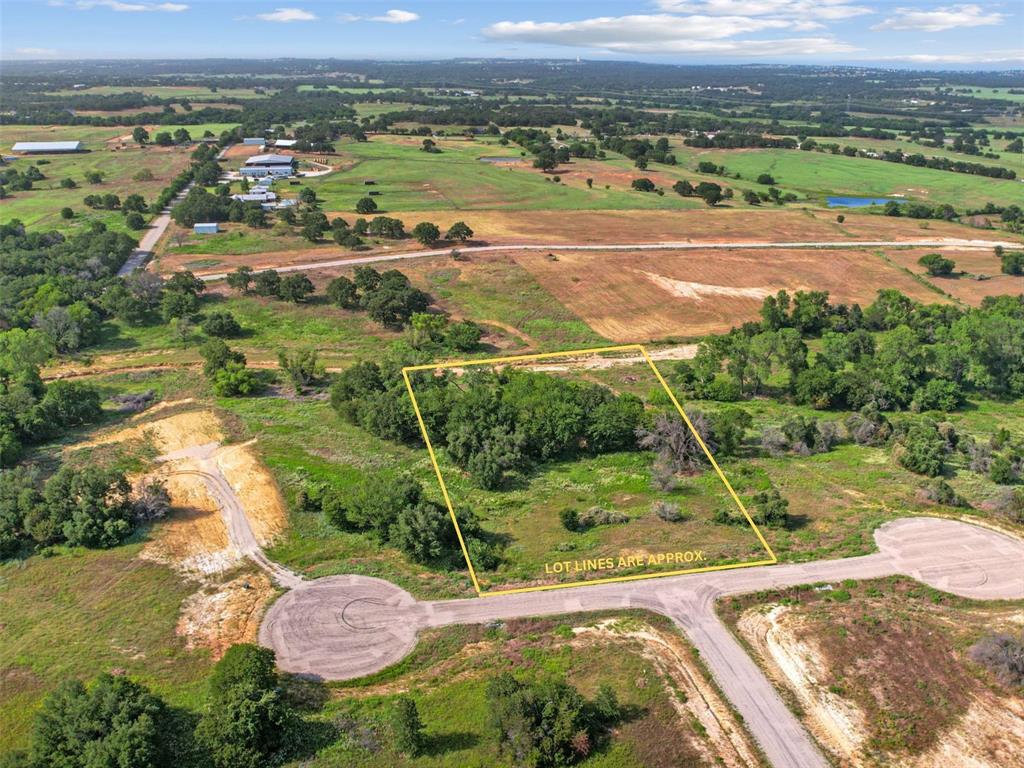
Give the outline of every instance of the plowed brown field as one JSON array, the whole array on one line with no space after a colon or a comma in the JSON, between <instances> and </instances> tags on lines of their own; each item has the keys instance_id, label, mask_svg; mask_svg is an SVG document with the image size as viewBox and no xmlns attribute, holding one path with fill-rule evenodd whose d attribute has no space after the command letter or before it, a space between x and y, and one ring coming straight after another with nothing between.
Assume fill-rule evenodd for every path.
<instances>
[{"instance_id":1,"label":"plowed brown field","mask_svg":"<svg viewBox=\"0 0 1024 768\"><path fill-rule=\"evenodd\" d=\"M895 288L916 299L927 302L949 301L902 270L889 264L872 251L779 249L773 250L654 252L558 252L555 262L538 252L515 255L516 262L531 272L540 284L602 336L620 342L640 342L671 337L689 337L722 332L745 321L758 318L763 296L782 290L828 290L833 301L870 304L879 288Z\"/></svg>"}]
</instances>

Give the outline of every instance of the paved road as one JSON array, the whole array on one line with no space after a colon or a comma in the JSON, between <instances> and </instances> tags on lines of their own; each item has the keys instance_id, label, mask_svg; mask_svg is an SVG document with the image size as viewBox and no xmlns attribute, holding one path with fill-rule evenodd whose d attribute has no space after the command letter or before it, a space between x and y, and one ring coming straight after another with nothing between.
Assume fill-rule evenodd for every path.
<instances>
[{"instance_id":1,"label":"paved road","mask_svg":"<svg viewBox=\"0 0 1024 768\"><path fill-rule=\"evenodd\" d=\"M151 223L148 229L140 240L138 249L137 247L118 271L118 276L126 276L143 266L150 258L157 243L163 235L171 221L170 214L171 208L183 199L194 186L194 182L190 182ZM217 160L224 159L227 146L218 153Z\"/></svg>"},{"instance_id":2,"label":"paved road","mask_svg":"<svg viewBox=\"0 0 1024 768\"><path fill-rule=\"evenodd\" d=\"M458 246L398 253L375 254L371 256L311 262L277 267L261 267L266 269L273 268L280 272L305 271L324 268L339 267L449 255L453 249L465 254L518 251L595 251L720 250L749 249L849 249L882 247L895 248L926 248L991 249L998 245L1008 248L1020 247L1020 242L951 238L937 238L928 240L894 241L841 241L753 242L746 241L720 242L665 241L650 243L570 244L561 243L545 244L528 243L479 246ZM228 273L209 273L200 275L203 280L210 281L225 279Z\"/></svg>"},{"instance_id":3,"label":"paved road","mask_svg":"<svg viewBox=\"0 0 1024 768\"><path fill-rule=\"evenodd\" d=\"M281 669L332 680L361 677L401 660L414 648L417 634L423 628L601 609L645 608L668 616L684 631L774 766L781 768L826 768L825 758L758 667L718 619L713 606L721 596L814 582L872 578L903 574L957 595L983 599L1024 599L1024 541L967 523L935 518L906 518L884 524L874 535L880 552L862 557L789 565L765 566L631 582L461 600L420 602L389 582L354 575L331 577L306 582L280 598L269 610L260 629L259 642L274 649Z\"/></svg>"}]
</instances>

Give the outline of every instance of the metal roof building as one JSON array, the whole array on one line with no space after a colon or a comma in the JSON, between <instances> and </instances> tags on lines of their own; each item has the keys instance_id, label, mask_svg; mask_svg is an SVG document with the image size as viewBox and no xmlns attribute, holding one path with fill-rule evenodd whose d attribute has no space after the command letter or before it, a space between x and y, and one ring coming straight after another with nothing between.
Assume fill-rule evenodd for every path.
<instances>
[{"instance_id":1,"label":"metal roof building","mask_svg":"<svg viewBox=\"0 0 1024 768\"><path fill-rule=\"evenodd\" d=\"M287 148L294 147L298 143L297 140L291 139L279 139L274 142L275 147Z\"/></svg>"},{"instance_id":2,"label":"metal roof building","mask_svg":"<svg viewBox=\"0 0 1024 768\"><path fill-rule=\"evenodd\" d=\"M244 176L290 176L294 171L295 158L289 156L274 154L264 154L251 157L246 160L244 166L238 170Z\"/></svg>"},{"instance_id":3,"label":"metal roof building","mask_svg":"<svg viewBox=\"0 0 1024 768\"><path fill-rule=\"evenodd\" d=\"M76 152L82 151L83 145L81 141L55 141L33 142L18 142L13 145L12 150L16 152L29 153L53 153Z\"/></svg>"},{"instance_id":4,"label":"metal roof building","mask_svg":"<svg viewBox=\"0 0 1024 768\"><path fill-rule=\"evenodd\" d=\"M294 158L286 155L272 154L262 154L252 156L245 161L245 165L249 166L260 165L292 165L294 162Z\"/></svg>"},{"instance_id":5,"label":"metal roof building","mask_svg":"<svg viewBox=\"0 0 1024 768\"><path fill-rule=\"evenodd\" d=\"M217 234L219 231L219 225L215 222L211 222L207 223L195 223L193 229L195 234Z\"/></svg>"}]
</instances>

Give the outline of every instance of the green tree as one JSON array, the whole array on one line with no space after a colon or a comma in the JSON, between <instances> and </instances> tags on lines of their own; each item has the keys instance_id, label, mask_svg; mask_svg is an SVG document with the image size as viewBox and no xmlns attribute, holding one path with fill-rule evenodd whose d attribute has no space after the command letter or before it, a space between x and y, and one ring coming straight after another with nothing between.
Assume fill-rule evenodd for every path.
<instances>
[{"instance_id":1,"label":"green tree","mask_svg":"<svg viewBox=\"0 0 1024 768\"><path fill-rule=\"evenodd\" d=\"M180 318L191 318L199 311L199 300L195 294L177 291L166 291L161 301L161 313L165 321Z\"/></svg>"},{"instance_id":2,"label":"green tree","mask_svg":"<svg viewBox=\"0 0 1024 768\"><path fill-rule=\"evenodd\" d=\"M910 471L932 477L940 476L944 469L944 462L945 444L934 423L930 422L919 422L910 428L896 452L899 463Z\"/></svg>"},{"instance_id":3,"label":"green tree","mask_svg":"<svg viewBox=\"0 0 1024 768\"><path fill-rule=\"evenodd\" d=\"M238 267L232 272L228 274L226 280L229 287L241 293L248 293L249 287L253 280L253 271L251 267L243 265Z\"/></svg>"},{"instance_id":4,"label":"green tree","mask_svg":"<svg viewBox=\"0 0 1024 768\"><path fill-rule=\"evenodd\" d=\"M424 743L423 725L415 702L410 696L401 696L396 703L393 715L393 730L395 737L395 747L397 751L411 757L416 757L421 753Z\"/></svg>"},{"instance_id":5,"label":"green tree","mask_svg":"<svg viewBox=\"0 0 1024 768\"><path fill-rule=\"evenodd\" d=\"M294 273L287 276L281 280L278 292L278 296L283 300L295 303L304 302L308 296L314 293L315 289L314 285L306 275L299 273Z\"/></svg>"},{"instance_id":6,"label":"green tree","mask_svg":"<svg viewBox=\"0 0 1024 768\"><path fill-rule=\"evenodd\" d=\"M931 276L936 277L943 276L950 276L953 272L955 268L955 262L951 259L944 257L941 254L933 253L922 256L918 261L919 265L926 268L927 273Z\"/></svg>"},{"instance_id":7,"label":"green tree","mask_svg":"<svg viewBox=\"0 0 1024 768\"><path fill-rule=\"evenodd\" d=\"M413 237L424 246L429 246L437 242L440 238L440 229L433 223L424 221L416 224L412 231Z\"/></svg>"},{"instance_id":8,"label":"green tree","mask_svg":"<svg viewBox=\"0 0 1024 768\"><path fill-rule=\"evenodd\" d=\"M230 362L234 362L244 366L246 362L245 355L238 351L231 350L221 338L213 338L207 340L200 345L199 350L200 355L204 360L204 374L208 377L213 377L215 373L223 368Z\"/></svg>"},{"instance_id":9,"label":"green tree","mask_svg":"<svg viewBox=\"0 0 1024 768\"><path fill-rule=\"evenodd\" d=\"M233 645L215 667L210 680L208 704L196 729L196 738L207 749L216 768L263 768L283 743L285 732L293 715L279 693L273 651L250 644Z\"/></svg>"},{"instance_id":10,"label":"green tree","mask_svg":"<svg viewBox=\"0 0 1024 768\"><path fill-rule=\"evenodd\" d=\"M310 348L294 350L293 352L279 349L278 356L279 366L285 373L297 391L304 389L323 377L325 370L323 365L319 360L317 350Z\"/></svg>"},{"instance_id":11,"label":"green tree","mask_svg":"<svg viewBox=\"0 0 1024 768\"><path fill-rule=\"evenodd\" d=\"M455 241L464 242L472 238L474 234L473 230L463 221L457 221L450 226L445 235L445 239L449 241Z\"/></svg>"},{"instance_id":12,"label":"green tree","mask_svg":"<svg viewBox=\"0 0 1024 768\"><path fill-rule=\"evenodd\" d=\"M253 291L257 296L279 298L280 294L281 279L278 272L272 269L261 271L255 274L253 280Z\"/></svg>"},{"instance_id":13,"label":"green tree","mask_svg":"<svg viewBox=\"0 0 1024 768\"><path fill-rule=\"evenodd\" d=\"M130 486L123 473L93 465L77 468L65 465L46 482L43 493L46 519L36 530L52 531L54 540L59 526L60 537L73 546L100 547L105 548L115 546L125 540L134 528L132 505L129 498Z\"/></svg>"},{"instance_id":14,"label":"green tree","mask_svg":"<svg viewBox=\"0 0 1024 768\"><path fill-rule=\"evenodd\" d=\"M210 314L203 321L201 326L204 333L210 336L221 338L231 338L240 335L242 331L240 324L230 312L218 311Z\"/></svg>"},{"instance_id":15,"label":"green tree","mask_svg":"<svg viewBox=\"0 0 1024 768\"><path fill-rule=\"evenodd\" d=\"M355 212L362 214L371 214L378 210L378 207L375 201L369 196L364 197L359 199L355 206Z\"/></svg>"},{"instance_id":16,"label":"green tree","mask_svg":"<svg viewBox=\"0 0 1024 768\"><path fill-rule=\"evenodd\" d=\"M212 386L216 395L223 397L229 397L248 396L256 393L261 389L261 384L255 372L236 360L229 360L225 365L214 372L212 379Z\"/></svg>"},{"instance_id":17,"label":"green tree","mask_svg":"<svg viewBox=\"0 0 1024 768\"><path fill-rule=\"evenodd\" d=\"M87 768L160 768L178 764L171 752L168 736L171 724L166 705L146 688L126 677L103 674L87 688L78 680L66 680L47 696L35 718L30 764L34 768L70 768L75 765Z\"/></svg>"},{"instance_id":18,"label":"green tree","mask_svg":"<svg viewBox=\"0 0 1024 768\"><path fill-rule=\"evenodd\" d=\"M656 186L653 181L647 178L632 179L631 186L633 190L644 192L655 192Z\"/></svg>"},{"instance_id":19,"label":"green tree","mask_svg":"<svg viewBox=\"0 0 1024 768\"><path fill-rule=\"evenodd\" d=\"M149 133L143 126L136 126L132 132L132 137L135 142L141 145L146 143L149 139Z\"/></svg>"}]
</instances>

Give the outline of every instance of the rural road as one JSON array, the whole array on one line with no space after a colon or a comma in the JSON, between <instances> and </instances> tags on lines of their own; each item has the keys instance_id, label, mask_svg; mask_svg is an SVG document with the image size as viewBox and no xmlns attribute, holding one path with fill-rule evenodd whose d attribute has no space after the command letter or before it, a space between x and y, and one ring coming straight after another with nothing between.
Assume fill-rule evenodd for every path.
<instances>
[{"instance_id":1,"label":"rural road","mask_svg":"<svg viewBox=\"0 0 1024 768\"><path fill-rule=\"evenodd\" d=\"M460 600L421 602L388 581L353 575L328 577L302 583L280 598L268 611L259 632L260 643L274 649L281 669L333 681L361 677L399 661L414 649L418 632L426 628L534 616L607 609L644 608L665 615L683 630L775 768L827 768L829 763L749 655L716 616L714 605L720 597L800 584L906 575L946 592L977 599L1024 599L1024 541L970 524L939 518L906 518L888 522L875 532L879 552L862 557L788 565L763 566L630 582Z\"/></svg>"},{"instance_id":2,"label":"rural road","mask_svg":"<svg viewBox=\"0 0 1024 768\"><path fill-rule=\"evenodd\" d=\"M170 213L173 206L182 200L194 186L194 182L190 182L161 212L150 224L146 232L141 238L137 249L135 249L118 271L117 276L122 277L127 276L145 264L152 255L157 243L165 232L171 221ZM223 159L227 150L226 146L217 154L217 160Z\"/></svg>"},{"instance_id":3,"label":"rural road","mask_svg":"<svg viewBox=\"0 0 1024 768\"><path fill-rule=\"evenodd\" d=\"M1008 248L1020 247L1019 242L952 238L938 238L929 240L891 241L848 241L752 242L748 241L720 242L665 241L650 243L567 244L510 244L479 246L456 246L399 253L376 254L371 256L303 263L277 267L266 265L258 269L275 269L280 272L290 272L339 267L449 255L454 249L464 254L518 251L599 251L615 250L624 251L691 250L778 249L849 249L883 247L900 248L928 248L991 249L998 245ZM208 273L199 275L205 282L225 279L228 273Z\"/></svg>"},{"instance_id":4,"label":"rural road","mask_svg":"<svg viewBox=\"0 0 1024 768\"><path fill-rule=\"evenodd\" d=\"M118 271L117 275L123 277L129 275L137 269L143 266L152 254L156 244L163 235L170 223L170 208L165 208L151 223L148 229L139 242L139 247L134 250Z\"/></svg>"}]
</instances>

